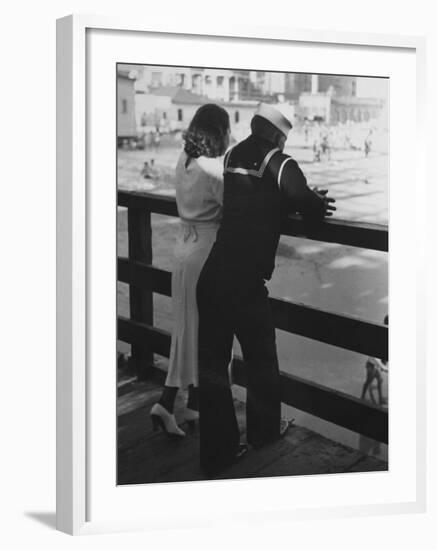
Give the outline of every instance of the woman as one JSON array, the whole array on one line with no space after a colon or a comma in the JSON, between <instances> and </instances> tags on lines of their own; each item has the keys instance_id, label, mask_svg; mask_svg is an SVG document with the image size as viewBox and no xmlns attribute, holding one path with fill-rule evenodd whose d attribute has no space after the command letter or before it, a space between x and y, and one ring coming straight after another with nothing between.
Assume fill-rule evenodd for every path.
<instances>
[{"instance_id":1,"label":"woman","mask_svg":"<svg viewBox=\"0 0 437 550\"><path fill-rule=\"evenodd\" d=\"M152 408L150 414L155 429L161 428L168 436L182 437L186 434L177 424L173 413L176 396L179 388L188 388L188 400L185 415L185 421L192 422L198 419L198 316L196 298L196 286L200 273L214 242L221 217L223 190L223 156L229 145L230 129L228 113L222 108L213 104L205 104L198 109L184 135L184 149L179 158L176 169L176 199L180 221L180 226L175 248L175 258L172 276L172 302L174 322L172 337L169 367L164 389L160 399Z\"/></svg>"}]
</instances>

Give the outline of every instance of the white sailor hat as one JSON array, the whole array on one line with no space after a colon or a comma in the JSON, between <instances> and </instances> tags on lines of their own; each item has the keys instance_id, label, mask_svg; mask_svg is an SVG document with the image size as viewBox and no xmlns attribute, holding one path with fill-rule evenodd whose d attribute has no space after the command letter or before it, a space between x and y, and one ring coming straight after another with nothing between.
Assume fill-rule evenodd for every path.
<instances>
[{"instance_id":1,"label":"white sailor hat","mask_svg":"<svg viewBox=\"0 0 437 550\"><path fill-rule=\"evenodd\" d=\"M287 136L292 126L292 121L294 114L293 108L288 103L268 104L261 102L255 114L266 119L279 129L283 133Z\"/></svg>"}]
</instances>

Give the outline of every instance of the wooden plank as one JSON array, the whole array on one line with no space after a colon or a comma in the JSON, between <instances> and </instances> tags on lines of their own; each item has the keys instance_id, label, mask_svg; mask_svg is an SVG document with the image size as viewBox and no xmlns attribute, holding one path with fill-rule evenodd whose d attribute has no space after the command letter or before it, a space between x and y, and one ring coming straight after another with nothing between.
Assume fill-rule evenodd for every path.
<instances>
[{"instance_id":1,"label":"wooden plank","mask_svg":"<svg viewBox=\"0 0 437 550\"><path fill-rule=\"evenodd\" d=\"M133 261L127 258L118 257L118 280L138 288L147 289L166 296L171 296L171 272L164 270L142 262Z\"/></svg>"},{"instance_id":2,"label":"wooden plank","mask_svg":"<svg viewBox=\"0 0 437 550\"><path fill-rule=\"evenodd\" d=\"M282 402L348 429L384 443L388 443L388 411L344 393L281 371L281 380ZM170 336L168 332L139 323L133 322L125 318L119 318L118 323L119 337L130 343L146 339L153 350L161 355L168 357L170 350ZM240 358L236 357L233 362L232 370L234 383L241 386L246 387L246 380L244 363Z\"/></svg>"},{"instance_id":3,"label":"wooden plank","mask_svg":"<svg viewBox=\"0 0 437 550\"><path fill-rule=\"evenodd\" d=\"M117 397L117 414L119 419L124 419L129 414L141 408L151 405L158 400L162 391L162 386L160 387L153 383L153 385L143 381L139 382L137 381L131 388L129 392Z\"/></svg>"},{"instance_id":4,"label":"wooden plank","mask_svg":"<svg viewBox=\"0 0 437 550\"><path fill-rule=\"evenodd\" d=\"M191 436L195 445L196 454L191 459L184 462L185 463L180 462L176 467L171 469L171 480L194 480L205 479L204 473L200 470L199 457L199 433L197 429ZM245 405L240 401L234 399L234 405L237 419L240 429L240 436L242 442L245 438Z\"/></svg>"},{"instance_id":5,"label":"wooden plank","mask_svg":"<svg viewBox=\"0 0 437 550\"><path fill-rule=\"evenodd\" d=\"M155 384L155 389L143 394L143 405L134 410L122 415L118 419L118 453L117 468L119 484L138 483L151 483L168 481L182 481L182 479L171 479L171 471L181 463L183 464L188 460L193 460L199 446L194 443L193 437L189 435L181 439L173 439L166 436L161 431L153 432L149 414L151 408L163 388ZM185 402L185 395L180 391L175 404L175 415L181 424L183 430L186 426L181 421L183 409ZM138 387L138 393L142 394L142 388Z\"/></svg>"},{"instance_id":6,"label":"wooden plank","mask_svg":"<svg viewBox=\"0 0 437 550\"><path fill-rule=\"evenodd\" d=\"M133 208L128 208L128 239L129 257L133 260L141 261L147 264L152 264L152 233L150 212ZM150 290L146 290L135 286L131 286L129 294L130 312L130 318L153 326L153 294ZM139 379L146 379L148 369L153 362L153 353L145 341L137 341L132 346L132 351L131 356L136 368L137 375Z\"/></svg>"},{"instance_id":7,"label":"wooden plank","mask_svg":"<svg viewBox=\"0 0 437 550\"><path fill-rule=\"evenodd\" d=\"M313 307L283 299L271 298L270 301L272 308L275 326L279 329L322 342L366 355L388 359L388 327L384 324L365 321L358 318L342 314L336 314Z\"/></svg>"},{"instance_id":8,"label":"wooden plank","mask_svg":"<svg viewBox=\"0 0 437 550\"><path fill-rule=\"evenodd\" d=\"M351 467L347 469L347 472L363 472L384 471L388 471L388 466L387 462L380 460L375 457L369 456L363 456L355 463Z\"/></svg>"},{"instance_id":9,"label":"wooden plank","mask_svg":"<svg viewBox=\"0 0 437 550\"><path fill-rule=\"evenodd\" d=\"M307 224L298 215L290 215L283 224L281 230L284 235L306 238L323 242L330 242L388 252L388 231L387 226L382 225L331 219L323 221L315 227ZM118 191L118 206L146 210L150 212L172 216L178 216L175 198L151 193L135 191Z\"/></svg>"},{"instance_id":10,"label":"wooden plank","mask_svg":"<svg viewBox=\"0 0 437 550\"><path fill-rule=\"evenodd\" d=\"M156 387L155 389L142 395L141 389L134 397L136 402L134 408L130 407L128 411L119 414L117 418L117 446L119 453L137 447L146 442L151 435L158 435L153 433L152 426L149 414L151 408L159 399L162 391L162 387ZM180 393L176 399L175 408L175 413L177 421L181 424L182 430L186 427L183 421L182 411L185 403L185 395ZM137 399L141 394L141 400Z\"/></svg>"},{"instance_id":11,"label":"wooden plank","mask_svg":"<svg viewBox=\"0 0 437 550\"><path fill-rule=\"evenodd\" d=\"M308 225L303 219L295 215L288 217L282 225L281 232L284 235L306 238L322 242L338 243L343 245L369 249L385 252L388 252L388 230L387 226L378 224L344 221L346 220L332 219L323 222L316 227Z\"/></svg>"},{"instance_id":12,"label":"wooden plank","mask_svg":"<svg viewBox=\"0 0 437 550\"><path fill-rule=\"evenodd\" d=\"M163 195L137 191L118 191L118 205L124 207L138 209L160 214L172 216L178 216L177 208L175 198Z\"/></svg>"},{"instance_id":13,"label":"wooden plank","mask_svg":"<svg viewBox=\"0 0 437 550\"><path fill-rule=\"evenodd\" d=\"M388 327L383 324L367 321L354 317L342 314L336 314L313 307L288 300L273 297L270 298L275 326L282 330L366 355L387 359L388 355ZM171 296L171 273L162 269L139 262L134 262L124 258L118 258L118 279L135 287L148 288L153 291L167 296Z\"/></svg>"},{"instance_id":14,"label":"wooden plank","mask_svg":"<svg viewBox=\"0 0 437 550\"><path fill-rule=\"evenodd\" d=\"M253 477L257 477L258 472L262 471L267 468L274 462L279 459L290 454L293 451L307 439L314 435L303 428L293 426L289 431L288 435L273 444L268 445L255 451L251 449L244 459L214 477L214 479L233 479Z\"/></svg>"},{"instance_id":15,"label":"wooden plank","mask_svg":"<svg viewBox=\"0 0 437 550\"><path fill-rule=\"evenodd\" d=\"M313 415L376 440L384 443L388 443L388 415L387 411L350 395L285 372L281 372L281 396L282 402ZM232 372L234 383L246 387L246 378L244 362L239 357L234 357L232 368Z\"/></svg>"},{"instance_id":16,"label":"wooden plank","mask_svg":"<svg viewBox=\"0 0 437 550\"><path fill-rule=\"evenodd\" d=\"M146 342L149 347L155 352L165 357L169 357L170 352L171 336L167 331L138 322L133 321L120 315L118 318L118 338L123 341L132 344L142 343Z\"/></svg>"},{"instance_id":17,"label":"wooden plank","mask_svg":"<svg viewBox=\"0 0 437 550\"><path fill-rule=\"evenodd\" d=\"M130 395L126 394L119 398L118 409L118 469L118 484L130 484L200 480L204 478L199 466L199 430L188 431L186 424L181 422L186 397L184 392L179 392L176 402L175 415L179 420L181 427L187 431L187 436L181 440L173 440L166 437L160 432L153 432L149 418L149 411L161 390L159 382L136 383ZM220 474L215 479L231 479L285 475L298 475L341 472L374 471L387 470L387 463L331 441L302 427L293 426L284 438L257 451L251 450L243 460ZM245 429L245 408L242 402L235 400L236 413L243 441Z\"/></svg>"},{"instance_id":18,"label":"wooden plank","mask_svg":"<svg viewBox=\"0 0 437 550\"><path fill-rule=\"evenodd\" d=\"M287 455L279 457L268 466L257 472L257 477L292 475L310 475L332 473L341 473L345 472L362 457L362 454L358 451L334 442L316 434L306 440Z\"/></svg>"},{"instance_id":19,"label":"wooden plank","mask_svg":"<svg viewBox=\"0 0 437 550\"><path fill-rule=\"evenodd\" d=\"M172 475L172 471L187 462L196 462L198 472L201 478L200 468L198 462L198 446L190 435L180 439L166 437L161 431L146 435L136 446L118 452L117 471L117 484L144 483L154 483L168 481L184 481L189 479L179 478Z\"/></svg>"},{"instance_id":20,"label":"wooden plank","mask_svg":"<svg viewBox=\"0 0 437 550\"><path fill-rule=\"evenodd\" d=\"M135 442L132 434L124 435L124 440L122 445L118 447L118 484L170 482L200 480L205 478L199 464L199 435L198 430L190 431L184 422L179 423L188 435L181 439L169 439L161 432L150 432L148 417L150 406L138 410L136 415L130 415L128 419L131 432L136 432L137 436ZM244 405L240 402L235 402L237 418L242 425L244 414ZM176 418L183 418L183 407L185 403L183 399L179 399L175 411Z\"/></svg>"}]
</instances>

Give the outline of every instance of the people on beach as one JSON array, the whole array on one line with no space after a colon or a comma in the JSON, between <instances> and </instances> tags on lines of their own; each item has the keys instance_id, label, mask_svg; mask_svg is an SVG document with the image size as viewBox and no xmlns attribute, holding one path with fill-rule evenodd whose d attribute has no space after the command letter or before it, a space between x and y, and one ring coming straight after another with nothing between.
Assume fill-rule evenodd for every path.
<instances>
[{"instance_id":1,"label":"people on beach","mask_svg":"<svg viewBox=\"0 0 437 550\"><path fill-rule=\"evenodd\" d=\"M321 153L322 155L321 143L318 136L317 135L314 139L313 144L313 162L321 162Z\"/></svg>"},{"instance_id":2,"label":"people on beach","mask_svg":"<svg viewBox=\"0 0 437 550\"><path fill-rule=\"evenodd\" d=\"M366 371L366 377L362 388L361 399L365 399L367 392L372 403L377 404L377 403L381 406L386 405L386 401L383 396L383 373L388 373L388 362L385 360L373 357L368 357L365 365ZM378 401L376 401L373 391L374 382L376 382L378 397ZM384 324L388 326L388 315L386 315L384 319Z\"/></svg>"},{"instance_id":3,"label":"people on beach","mask_svg":"<svg viewBox=\"0 0 437 550\"><path fill-rule=\"evenodd\" d=\"M321 140L321 152L324 157L328 159L326 160L331 160L331 147L329 131L326 127L323 130Z\"/></svg>"},{"instance_id":4,"label":"people on beach","mask_svg":"<svg viewBox=\"0 0 437 550\"><path fill-rule=\"evenodd\" d=\"M174 253L174 264L172 274L172 294L173 326L169 367L164 389L158 403L153 406L150 413L155 428L161 427L168 436L182 437L186 434L177 424L174 414L174 405L178 390L188 388L188 400L183 420L194 423L198 418L198 316L196 300L196 286L200 272L215 240L222 214L223 186L223 156L229 145L230 133L229 114L222 108L213 104L205 104L198 109L184 135L184 148L178 160L176 168L176 199L180 222Z\"/></svg>"},{"instance_id":5,"label":"people on beach","mask_svg":"<svg viewBox=\"0 0 437 550\"><path fill-rule=\"evenodd\" d=\"M146 161L145 161L142 169L140 175L145 179L150 179L152 178L152 174L151 169L148 162Z\"/></svg>"},{"instance_id":6,"label":"people on beach","mask_svg":"<svg viewBox=\"0 0 437 550\"><path fill-rule=\"evenodd\" d=\"M145 161L143 165L143 167L140 173L141 177L145 179L157 179L159 176L159 172L155 165L155 162L153 158L149 161Z\"/></svg>"},{"instance_id":7,"label":"people on beach","mask_svg":"<svg viewBox=\"0 0 437 550\"><path fill-rule=\"evenodd\" d=\"M334 199L328 198L326 190L311 190L297 162L282 152L291 127L292 113L287 112L287 107L261 104L251 123L251 135L231 149L224 158L224 193L222 219L215 242L201 272L197 286L197 300L199 315L199 360L200 464L207 476L212 476L244 455L249 447L240 443L240 434L234 408L228 373L234 334L241 344L247 377L246 425L247 443L254 448L260 448L280 438L288 429L288 422L281 419L280 380L275 338L275 331L266 283L272 276L280 233L281 220L290 212L300 212L309 222L318 223L325 217L332 215Z\"/></svg>"},{"instance_id":8,"label":"people on beach","mask_svg":"<svg viewBox=\"0 0 437 550\"><path fill-rule=\"evenodd\" d=\"M321 157L322 153L321 142L322 137L321 136L321 131L319 125L313 130L313 162L321 162Z\"/></svg>"},{"instance_id":9,"label":"people on beach","mask_svg":"<svg viewBox=\"0 0 437 550\"><path fill-rule=\"evenodd\" d=\"M369 155L371 151L372 143L372 134L374 133L370 129L364 141L364 149L365 157L367 158Z\"/></svg>"},{"instance_id":10,"label":"people on beach","mask_svg":"<svg viewBox=\"0 0 437 550\"><path fill-rule=\"evenodd\" d=\"M155 159L153 158L151 158L150 163L150 172L152 176L152 178L158 178L159 176L159 172L155 164Z\"/></svg>"},{"instance_id":11,"label":"people on beach","mask_svg":"<svg viewBox=\"0 0 437 550\"><path fill-rule=\"evenodd\" d=\"M158 153L160 147L161 141L161 137L160 130L161 129L157 128L153 135L153 144L155 152L156 153Z\"/></svg>"}]
</instances>

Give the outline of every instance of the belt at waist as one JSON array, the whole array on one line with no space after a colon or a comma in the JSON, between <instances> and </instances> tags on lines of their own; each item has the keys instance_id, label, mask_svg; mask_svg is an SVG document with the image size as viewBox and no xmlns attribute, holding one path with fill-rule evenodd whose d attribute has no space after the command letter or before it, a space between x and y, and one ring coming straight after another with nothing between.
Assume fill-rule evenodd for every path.
<instances>
[{"instance_id":1,"label":"belt at waist","mask_svg":"<svg viewBox=\"0 0 437 550\"><path fill-rule=\"evenodd\" d=\"M198 240L199 233L206 231L208 232L212 230L216 231L219 226L219 222L204 221L200 221L192 222L185 220L180 219L180 227L183 232L183 239L185 242L189 239L192 238L194 242Z\"/></svg>"}]
</instances>

